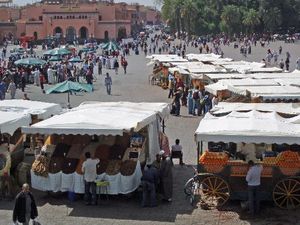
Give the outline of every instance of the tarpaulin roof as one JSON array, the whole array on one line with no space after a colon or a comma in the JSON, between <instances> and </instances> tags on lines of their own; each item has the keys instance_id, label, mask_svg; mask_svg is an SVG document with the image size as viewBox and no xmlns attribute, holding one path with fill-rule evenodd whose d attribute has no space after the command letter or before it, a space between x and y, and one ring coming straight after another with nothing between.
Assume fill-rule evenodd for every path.
<instances>
[{"instance_id":1,"label":"tarpaulin roof","mask_svg":"<svg viewBox=\"0 0 300 225\"><path fill-rule=\"evenodd\" d=\"M188 60L181 57L182 56L174 55L166 55L154 54L150 56L145 57L154 61L163 62L188 62Z\"/></svg>"},{"instance_id":2,"label":"tarpaulin roof","mask_svg":"<svg viewBox=\"0 0 300 225\"><path fill-rule=\"evenodd\" d=\"M169 115L169 103L142 103L120 102L87 102L65 113L50 118L41 122L35 124L30 127L23 127L22 130L25 133L56 134L75 134L86 135L84 134L93 135L123 135L123 132L128 132L132 130L138 131L156 120L158 114L162 119Z\"/></svg>"},{"instance_id":3,"label":"tarpaulin roof","mask_svg":"<svg viewBox=\"0 0 300 225\"><path fill-rule=\"evenodd\" d=\"M26 114L37 115L39 120L40 119L45 119L57 114L61 112L62 110L61 106L59 104L42 102L38 101L25 100L17 99L13 99L11 100L6 100L0 101L0 111L9 112L21 113Z\"/></svg>"},{"instance_id":4,"label":"tarpaulin roof","mask_svg":"<svg viewBox=\"0 0 300 225\"><path fill-rule=\"evenodd\" d=\"M228 113L234 111L248 111L255 110L259 111L270 112L274 111L280 113L298 115L300 114L300 103L245 103L235 102L231 103L227 102L220 102L211 110L212 114L221 114Z\"/></svg>"},{"instance_id":5,"label":"tarpaulin roof","mask_svg":"<svg viewBox=\"0 0 300 225\"><path fill-rule=\"evenodd\" d=\"M30 114L26 114L18 112L4 111L0 111L0 133L2 134L6 133L12 135L13 135L15 131L19 128L23 126L29 126L29 125L31 122L31 118Z\"/></svg>"},{"instance_id":6,"label":"tarpaulin roof","mask_svg":"<svg viewBox=\"0 0 300 225\"><path fill-rule=\"evenodd\" d=\"M280 116L275 112L259 112L254 110L249 112L238 112L234 111L227 115L218 117L214 116L209 113L202 119L195 133L196 141L228 142L241 143L239 142L252 143L264 143L271 144L275 143L280 144L284 143L289 144L300 144L300 123L299 125L300 116L295 116L297 117L287 119Z\"/></svg>"}]
</instances>

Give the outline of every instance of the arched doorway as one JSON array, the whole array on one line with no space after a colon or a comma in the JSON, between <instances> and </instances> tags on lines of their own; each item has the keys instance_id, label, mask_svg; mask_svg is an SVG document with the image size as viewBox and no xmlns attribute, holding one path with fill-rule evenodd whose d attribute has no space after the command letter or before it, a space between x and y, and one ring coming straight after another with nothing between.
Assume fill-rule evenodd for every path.
<instances>
[{"instance_id":1,"label":"arched doorway","mask_svg":"<svg viewBox=\"0 0 300 225\"><path fill-rule=\"evenodd\" d=\"M124 38L126 38L127 34L126 33L126 28L124 27L120 27L118 30L118 39L120 40Z\"/></svg>"},{"instance_id":2,"label":"arched doorway","mask_svg":"<svg viewBox=\"0 0 300 225\"><path fill-rule=\"evenodd\" d=\"M74 40L76 40L76 31L74 27L71 26L67 28L66 31L66 41L70 43L73 43Z\"/></svg>"},{"instance_id":3,"label":"arched doorway","mask_svg":"<svg viewBox=\"0 0 300 225\"><path fill-rule=\"evenodd\" d=\"M53 31L53 35L59 38L62 37L63 32L62 28L58 27L56 27Z\"/></svg>"},{"instance_id":4,"label":"arched doorway","mask_svg":"<svg viewBox=\"0 0 300 225\"><path fill-rule=\"evenodd\" d=\"M109 39L109 35L108 31L105 31L104 33L104 37L105 41L108 41Z\"/></svg>"},{"instance_id":5,"label":"arched doorway","mask_svg":"<svg viewBox=\"0 0 300 225\"><path fill-rule=\"evenodd\" d=\"M36 31L33 33L34 38L35 42L38 38L38 35Z\"/></svg>"},{"instance_id":6,"label":"arched doorway","mask_svg":"<svg viewBox=\"0 0 300 225\"><path fill-rule=\"evenodd\" d=\"M85 27L81 27L79 31L79 35L81 39L87 39L88 37L88 29Z\"/></svg>"}]
</instances>

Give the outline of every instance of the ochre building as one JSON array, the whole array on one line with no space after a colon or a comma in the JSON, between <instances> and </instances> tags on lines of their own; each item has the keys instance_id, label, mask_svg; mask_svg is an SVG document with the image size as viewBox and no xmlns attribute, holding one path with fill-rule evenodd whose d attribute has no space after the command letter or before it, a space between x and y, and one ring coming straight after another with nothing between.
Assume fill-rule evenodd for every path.
<instances>
[{"instance_id":1,"label":"ochre building","mask_svg":"<svg viewBox=\"0 0 300 225\"><path fill-rule=\"evenodd\" d=\"M14 37L18 38L25 35L32 36L37 40L45 39L50 36L54 36L63 38L68 41L80 40L93 38L98 40L113 39L128 37L135 31L137 27L148 24L156 24L160 23L160 15L158 11L141 5L128 5L124 3L98 2L74 2L67 0L61 1L57 0L49 0L44 2L25 6L20 8L0 7L0 39L3 40L3 37Z\"/></svg>"}]
</instances>

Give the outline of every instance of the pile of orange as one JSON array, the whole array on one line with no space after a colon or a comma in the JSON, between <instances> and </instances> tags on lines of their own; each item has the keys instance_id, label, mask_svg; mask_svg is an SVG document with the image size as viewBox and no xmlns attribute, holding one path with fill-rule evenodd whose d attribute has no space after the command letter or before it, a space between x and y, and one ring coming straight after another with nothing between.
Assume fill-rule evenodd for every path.
<instances>
[{"instance_id":1,"label":"pile of orange","mask_svg":"<svg viewBox=\"0 0 300 225\"><path fill-rule=\"evenodd\" d=\"M300 157L298 153L297 152L289 151L285 151L283 152L282 152L277 156L278 160L277 165L280 169L283 174L286 175L291 176L295 175L300 172Z\"/></svg>"},{"instance_id":2,"label":"pile of orange","mask_svg":"<svg viewBox=\"0 0 300 225\"><path fill-rule=\"evenodd\" d=\"M220 152L213 152L205 151L202 155L199 160L199 163L204 166L205 170L208 172L214 173L218 173L222 171L224 167L227 163L228 159L228 155L226 153Z\"/></svg>"},{"instance_id":3,"label":"pile of orange","mask_svg":"<svg viewBox=\"0 0 300 225\"><path fill-rule=\"evenodd\" d=\"M263 160L263 164L266 165L276 165L278 162L279 158L277 157L265 157Z\"/></svg>"}]
</instances>

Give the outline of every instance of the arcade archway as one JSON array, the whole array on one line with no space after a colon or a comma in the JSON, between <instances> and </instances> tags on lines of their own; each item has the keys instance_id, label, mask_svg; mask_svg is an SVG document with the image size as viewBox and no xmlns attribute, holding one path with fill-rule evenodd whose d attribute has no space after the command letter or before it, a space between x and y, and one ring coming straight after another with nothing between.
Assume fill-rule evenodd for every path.
<instances>
[{"instance_id":1,"label":"arcade archway","mask_svg":"<svg viewBox=\"0 0 300 225\"><path fill-rule=\"evenodd\" d=\"M79 35L81 39L87 39L88 37L88 29L85 27L81 27L79 31Z\"/></svg>"},{"instance_id":2,"label":"arcade archway","mask_svg":"<svg viewBox=\"0 0 300 225\"><path fill-rule=\"evenodd\" d=\"M74 42L72 41L76 40L76 31L74 27L71 26L67 28L66 31L66 41L69 42Z\"/></svg>"},{"instance_id":3,"label":"arcade archway","mask_svg":"<svg viewBox=\"0 0 300 225\"><path fill-rule=\"evenodd\" d=\"M56 36L62 37L63 31L61 27L56 27L53 31L53 35Z\"/></svg>"}]
</instances>

